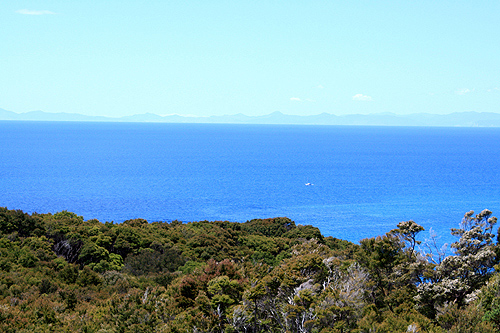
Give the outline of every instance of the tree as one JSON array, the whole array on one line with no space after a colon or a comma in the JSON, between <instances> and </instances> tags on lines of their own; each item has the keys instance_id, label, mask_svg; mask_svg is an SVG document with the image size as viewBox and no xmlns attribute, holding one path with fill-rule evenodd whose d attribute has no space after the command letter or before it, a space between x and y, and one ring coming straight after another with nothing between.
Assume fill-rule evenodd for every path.
<instances>
[{"instance_id":1,"label":"tree","mask_svg":"<svg viewBox=\"0 0 500 333\"><path fill-rule=\"evenodd\" d=\"M415 249L416 245L421 244L421 241L417 241L416 238L418 233L425 230L424 228L416 223L412 220L408 220L410 221L405 221L401 222L397 225L397 229L393 229L390 233L391 233L399 237L402 241L406 242L408 251L408 256L410 257L415 255Z\"/></svg>"},{"instance_id":2,"label":"tree","mask_svg":"<svg viewBox=\"0 0 500 333\"><path fill-rule=\"evenodd\" d=\"M472 300L471 295L485 284L493 272L493 266L499 262L495 251L497 246L493 244L494 237L492 230L497 221L497 217L492 217L492 212L486 209L474 216L474 212L470 211L465 214L459 228L452 229L452 234L460 237L458 241L451 244L456 254L446 257L435 269L431 282L422 283L418 287L417 301L430 318L436 315L436 307L451 302L457 303L459 308L465 305L467 300Z\"/></svg>"},{"instance_id":3,"label":"tree","mask_svg":"<svg viewBox=\"0 0 500 333\"><path fill-rule=\"evenodd\" d=\"M375 238L365 239L361 240L361 247L356 255L356 259L359 264L367 270L375 286L372 293L373 302L380 308L391 307L391 303L387 302L389 294L397 287L392 276L396 267L399 266L408 259L403 252L404 246L398 237L389 233Z\"/></svg>"}]
</instances>

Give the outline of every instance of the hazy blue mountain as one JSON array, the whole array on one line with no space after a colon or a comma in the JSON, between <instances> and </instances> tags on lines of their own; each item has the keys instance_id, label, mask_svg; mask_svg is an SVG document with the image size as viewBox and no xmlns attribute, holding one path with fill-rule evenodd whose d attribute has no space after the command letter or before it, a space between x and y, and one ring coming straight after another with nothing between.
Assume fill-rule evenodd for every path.
<instances>
[{"instance_id":1,"label":"hazy blue mountain","mask_svg":"<svg viewBox=\"0 0 500 333\"><path fill-rule=\"evenodd\" d=\"M119 118L120 121L141 122L160 122L164 121L164 117L151 113L145 113L143 114L138 114L130 116L126 116Z\"/></svg>"},{"instance_id":2,"label":"hazy blue mountain","mask_svg":"<svg viewBox=\"0 0 500 333\"><path fill-rule=\"evenodd\" d=\"M40 111L34 111L23 113L17 113L1 109L0 108L0 120L12 120L35 121L105 121L112 118L103 117L97 116L89 116L80 114L72 113L51 113Z\"/></svg>"},{"instance_id":3,"label":"hazy blue mountain","mask_svg":"<svg viewBox=\"0 0 500 333\"><path fill-rule=\"evenodd\" d=\"M464 112L441 114L418 113L406 115L400 115L392 113L382 113L365 115L361 114L342 115L338 116L333 114L325 113L307 116L288 115L278 111L262 116L248 116L241 113L230 115L203 117L198 117L175 115L162 116L151 113L136 114L131 116L118 117L90 116L74 113L51 113L39 111L20 113L0 109L0 120L47 121L96 121L119 122L155 122L178 123L224 123L247 124L293 124L316 125L395 126L443 126L448 127L452 126L473 127L500 127L500 114L494 113Z\"/></svg>"},{"instance_id":4,"label":"hazy blue mountain","mask_svg":"<svg viewBox=\"0 0 500 333\"><path fill-rule=\"evenodd\" d=\"M17 118L19 115L19 114L9 111L5 110L0 108L0 120L16 120L16 116Z\"/></svg>"}]
</instances>

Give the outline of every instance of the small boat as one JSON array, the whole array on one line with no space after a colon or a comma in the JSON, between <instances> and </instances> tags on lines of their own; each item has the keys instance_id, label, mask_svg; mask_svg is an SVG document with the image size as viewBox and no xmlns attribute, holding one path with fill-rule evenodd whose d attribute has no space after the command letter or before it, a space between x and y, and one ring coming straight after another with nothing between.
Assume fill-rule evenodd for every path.
<instances>
[{"instance_id":1,"label":"small boat","mask_svg":"<svg viewBox=\"0 0 500 333\"><path fill-rule=\"evenodd\" d=\"M304 184L307 186L311 186L315 184L309 183Z\"/></svg>"}]
</instances>

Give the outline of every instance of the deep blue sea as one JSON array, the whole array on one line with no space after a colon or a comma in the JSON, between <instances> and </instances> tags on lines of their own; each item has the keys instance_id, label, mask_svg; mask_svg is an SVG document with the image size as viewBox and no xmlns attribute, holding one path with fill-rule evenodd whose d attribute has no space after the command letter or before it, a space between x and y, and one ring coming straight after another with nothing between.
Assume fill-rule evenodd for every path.
<instances>
[{"instance_id":1,"label":"deep blue sea","mask_svg":"<svg viewBox=\"0 0 500 333\"><path fill-rule=\"evenodd\" d=\"M242 222L256 218L287 216L299 224L308 224L318 227L323 234L356 242L363 238L380 235L396 227L398 222L412 219L428 230L432 228L445 242L453 241L448 229L458 226L465 211L489 209L500 218L500 128L356 127L338 126L119 123L51 122L15 122L1 121L0 126L0 206L32 212L46 213L67 210L89 219L119 222L134 218L143 218L149 221L173 221L225 220Z\"/></svg>"}]
</instances>

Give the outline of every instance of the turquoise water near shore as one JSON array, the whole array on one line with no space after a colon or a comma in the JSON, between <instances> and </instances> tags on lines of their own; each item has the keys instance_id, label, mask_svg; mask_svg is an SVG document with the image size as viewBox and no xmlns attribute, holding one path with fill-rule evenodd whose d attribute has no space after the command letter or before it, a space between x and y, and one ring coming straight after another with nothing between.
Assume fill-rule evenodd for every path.
<instances>
[{"instance_id":1,"label":"turquoise water near shore","mask_svg":"<svg viewBox=\"0 0 500 333\"><path fill-rule=\"evenodd\" d=\"M411 219L441 235L441 241L450 242L449 229L457 226L466 210L491 209L496 216L500 216L500 128L371 127L264 125L50 122L18 122L0 121L0 206L42 213L69 210L90 219L119 222L133 218L144 218L150 221L172 221L225 220L242 222L255 218L287 216L299 224L310 224L319 228L323 234L354 241L382 234L395 227L398 222Z\"/></svg>"}]
</instances>

